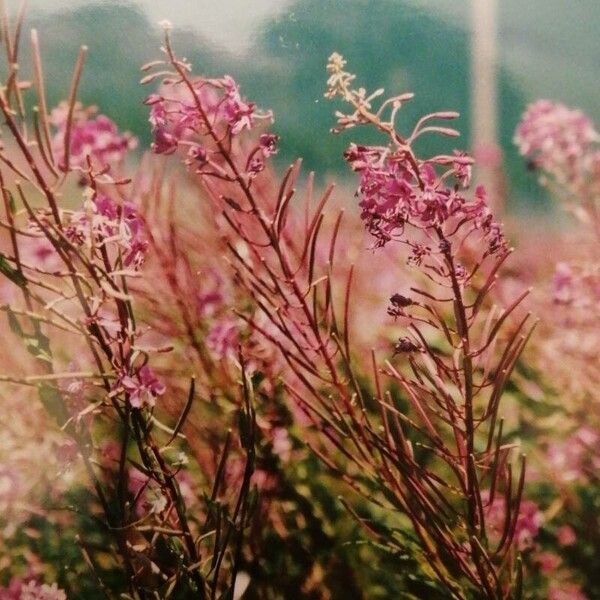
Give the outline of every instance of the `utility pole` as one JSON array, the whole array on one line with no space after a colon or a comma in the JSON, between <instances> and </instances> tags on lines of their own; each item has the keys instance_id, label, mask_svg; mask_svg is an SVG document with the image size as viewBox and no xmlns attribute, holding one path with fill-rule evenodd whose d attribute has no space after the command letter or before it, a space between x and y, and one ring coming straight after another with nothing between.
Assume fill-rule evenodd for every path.
<instances>
[{"instance_id":1,"label":"utility pole","mask_svg":"<svg viewBox=\"0 0 600 600\"><path fill-rule=\"evenodd\" d=\"M491 202L496 211L502 210L503 191L501 167L502 163L501 150L498 141L497 62L497 0L471 0L472 29L471 38L471 106L472 132L471 143L477 163L476 174L476 181L487 187Z\"/></svg>"}]
</instances>

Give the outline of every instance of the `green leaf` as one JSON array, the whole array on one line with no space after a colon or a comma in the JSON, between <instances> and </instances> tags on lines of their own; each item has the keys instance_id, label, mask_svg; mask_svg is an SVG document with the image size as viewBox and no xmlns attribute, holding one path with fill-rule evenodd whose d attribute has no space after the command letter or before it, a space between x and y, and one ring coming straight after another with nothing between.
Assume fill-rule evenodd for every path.
<instances>
[{"instance_id":1,"label":"green leaf","mask_svg":"<svg viewBox=\"0 0 600 600\"><path fill-rule=\"evenodd\" d=\"M512 600L522 600L523 596L523 565L521 556L519 555L517 558L515 568L515 572L513 576L513 585Z\"/></svg>"},{"instance_id":2,"label":"green leaf","mask_svg":"<svg viewBox=\"0 0 600 600\"><path fill-rule=\"evenodd\" d=\"M38 388L39 397L47 412L55 418L59 426L63 426L70 417L66 408L60 392L57 387L43 382Z\"/></svg>"},{"instance_id":3,"label":"green leaf","mask_svg":"<svg viewBox=\"0 0 600 600\"><path fill-rule=\"evenodd\" d=\"M8 190L4 188L4 193L5 193L8 199L8 208L13 216L16 212L16 205L13 194Z\"/></svg>"},{"instance_id":4,"label":"green leaf","mask_svg":"<svg viewBox=\"0 0 600 600\"><path fill-rule=\"evenodd\" d=\"M36 334L23 336L28 352L40 360L50 363L52 362L52 355L51 355L49 338L39 331Z\"/></svg>"},{"instance_id":5,"label":"green leaf","mask_svg":"<svg viewBox=\"0 0 600 600\"><path fill-rule=\"evenodd\" d=\"M10 280L16 285L23 288L27 286L27 281L21 271L16 269L12 267L3 254L0 254L0 273L1 273Z\"/></svg>"},{"instance_id":6,"label":"green leaf","mask_svg":"<svg viewBox=\"0 0 600 600\"><path fill-rule=\"evenodd\" d=\"M16 335L20 337L24 337L24 333L22 328L16 316L13 311L9 308L7 311L7 316L10 330Z\"/></svg>"},{"instance_id":7,"label":"green leaf","mask_svg":"<svg viewBox=\"0 0 600 600\"><path fill-rule=\"evenodd\" d=\"M16 335L22 338L29 353L39 359L51 363L52 357L49 338L42 333L38 322L34 322L34 332L30 334L24 331L15 313L9 308L6 310L10 329Z\"/></svg>"}]
</instances>

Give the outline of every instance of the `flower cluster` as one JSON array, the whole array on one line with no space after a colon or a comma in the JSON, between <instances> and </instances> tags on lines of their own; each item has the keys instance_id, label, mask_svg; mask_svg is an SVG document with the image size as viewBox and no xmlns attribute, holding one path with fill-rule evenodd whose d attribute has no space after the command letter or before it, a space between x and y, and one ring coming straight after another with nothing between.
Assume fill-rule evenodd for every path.
<instances>
[{"instance_id":1,"label":"flower cluster","mask_svg":"<svg viewBox=\"0 0 600 600\"><path fill-rule=\"evenodd\" d=\"M515 133L515 141L521 154L529 159L533 167L549 172L563 183L570 183L580 179L584 161L593 145L600 141L600 134L596 131L592 122L585 114L578 110L571 109L563 104L540 100L528 107ZM598 163L600 155L596 154L593 162Z\"/></svg>"},{"instance_id":2,"label":"flower cluster","mask_svg":"<svg viewBox=\"0 0 600 600\"><path fill-rule=\"evenodd\" d=\"M222 360L228 357L235 356L239 347L239 325L232 319L224 319L216 321L209 331L206 340L207 347L216 359Z\"/></svg>"},{"instance_id":3,"label":"flower cluster","mask_svg":"<svg viewBox=\"0 0 600 600\"><path fill-rule=\"evenodd\" d=\"M417 163L405 147L369 147L352 144L344 155L351 168L361 176L358 191L360 197L361 217L370 233L377 239L377 245L384 245L395 237L401 238L407 225L422 229L441 228L451 220L455 225L470 223L474 228L482 230L489 238L489 253L495 253L505 246L499 225L494 221L487 203L484 188L478 187L473 200L468 200L460 190L469 184L471 159L463 155L456 156L450 169L441 176L437 175L434 162L426 161ZM451 177L456 183L449 187L446 182Z\"/></svg>"},{"instance_id":4,"label":"flower cluster","mask_svg":"<svg viewBox=\"0 0 600 600\"><path fill-rule=\"evenodd\" d=\"M597 316L600 308L600 271L595 263L579 265L561 261L556 264L555 271L552 281L552 291L553 301L557 304L587 311L590 317Z\"/></svg>"},{"instance_id":5,"label":"flower cluster","mask_svg":"<svg viewBox=\"0 0 600 600\"><path fill-rule=\"evenodd\" d=\"M118 383L118 387L122 389L127 393L130 405L135 408L151 407L155 406L156 398L164 394L166 389L165 386L148 365L144 365L133 375L125 374L120 377Z\"/></svg>"},{"instance_id":6,"label":"flower cluster","mask_svg":"<svg viewBox=\"0 0 600 600\"><path fill-rule=\"evenodd\" d=\"M88 188L85 194L85 199L81 209L72 213L65 234L74 245L95 249L103 249L115 248L118 255L122 257L124 267L139 269L143 263L147 245L143 231L143 224L135 204L127 200L120 205L107 195Z\"/></svg>"},{"instance_id":7,"label":"flower cluster","mask_svg":"<svg viewBox=\"0 0 600 600\"><path fill-rule=\"evenodd\" d=\"M51 585L43 584L41 585L31 580L28 584L23 587L21 591L20 600L67 600L67 597L64 591L58 588L56 583Z\"/></svg>"},{"instance_id":8,"label":"flower cluster","mask_svg":"<svg viewBox=\"0 0 600 600\"><path fill-rule=\"evenodd\" d=\"M87 160L90 159L93 167L99 170L122 163L129 151L137 147L137 140L130 133L120 133L115 123L104 115L93 116L97 110L92 106L84 110L78 102L75 106L70 121L70 127L66 127L69 120L69 105L64 102L52 111L50 121L55 128L55 132L51 142L53 154L59 158L61 169L67 169L76 168L83 169L87 168ZM68 155L69 165L64 165L66 158L65 145L68 131L69 151Z\"/></svg>"},{"instance_id":9,"label":"flower cluster","mask_svg":"<svg viewBox=\"0 0 600 600\"><path fill-rule=\"evenodd\" d=\"M149 121L151 125L154 138L151 147L156 154L171 154L177 150L179 143L184 143L189 141L196 129L202 125L194 97L201 98L201 105L207 119L215 120L217 116L217 96L212 89L200 84L194 86L193 92L179 85L171 84L165 84L158 94L151 94L145 99L145 104L150 107ZM195 159L201 161L202 149L197 147Z\"/></svg>"},{"instance_id":10,"label":"flower cluster","mask_svg":"<svg viewBox=\"0 0 600 600\"><path fill-rule=\"evenodd\" d=\"M154 137L151 148L155 154L171 154L181 148L187 150L186 164L193 172L228 177L221 160L224 140L229 139L229 143L243 132L253 130L259 120L272 121L272 114L258 112L254 103L246 101L241 95L238 85L232 77L226 75L220 79L201 79L185 82L163 82L158 93L149 95L145 102L150 108L150 121ZM277 152L277 136L270 134L261 134L259 144L248 153L245 161L244 170L250 180L264 169L264 160Z\"/></svg>"},{"instance_id":11,"label":"flower cluster","mask_svg":"<svg viewBox=\"0 0 600 600\"><path fill-rule=\"evenodd\" d=\"M571 212L581 225L576 232L562 232L560 259L555 266L550 287L538 310L547 312L543 342L539 347L538 359L541 369L553 368L555 380L563 391L568 390L575 401L588 400L596 397L597 376L594 359L600 348L600 273L596 259L600 229L598 202L600 195L600 136L591 119L582 112L563 105L541 100L528 107L515 133L515 141L521 152L540 173L540 181L562 202L562 207ZM568 254L571 243L577 250L577 257ZM579 376L572 377L575 368Z\"/></svg>"},{"instance_id":12,"label":"flower cluster","mask_svg":"<svg viewBox=\"0 0 600 600\"><path fill-rule=\"evenodd\" d=\"M442 155L424 159L417 158L412 147L413 142L423 134L434 133L455 138L459 133L454 129L433 124L434 121L456 119L458 113L448 111L431 113L421 118L408 137L399 136L395 126L396 117L403 104L412 99L413 94L409 93L394 96L382 102L376 111L373 107L373 101L381 96L385 90L380 89L369 95L364 88L353 89L354 75L344 70L347 61L336 52L330 57L327 67L329 75L326 97L330 100L340 96L354 110L349 114L336 111L337 127L332 131L340 132L359 125L373 125L390 139L386 146L367 146L351 144L343 156L353 171L359 174L358 194L361 216L368 230L376 239L376 244L381 247L393 239L407 242L416 254L414 260L418 265L429 251L420 242L418 236L407 231L409 226L441 239L447 236L456 237L460 229L466 238L474 230L479 230L488 243L484 256L503 253L507 250L500 225L494 219L489 209L485 191L482 187L477 187L473 199L468 199L463 191L470 186L472 159L463 152L455 151L453 155ZM383 118L389 112L389 119Z\"/></svg>"},{"instance_id":13,"label":"flower cluster","mask_svg":"<svg viewBox=\"0 0 600 600\"><path fill-rule=\"evenodd\" d=\"M41 584L34 580L24 581L18 578L13 578L8 588L0 588L0 600L68 600L64 591L58 587L55 582L51 585L45 584Z\"/></svg>"},{"instance_id":14,"label":"flower cluster","mask_svg":"<svg viewBox=\"0 0 600 600\"><path fill-rule=\"evenodd\" d=\"M583 592L580 585L573 583L558 583L556 584L552 583L548 592L548 600L588 600L588 596Z\"/></svg>"},{"instance_id":15,"label":"flower cluster","mask_svg":"<svg viewBox=\"0 0 600 600\"><path fill-rule=\"evenodd\" d=\"M586 481L590 474L597 472L600 467L600 458L594 454L594 450L600 441L600 435L593 428L582 426L562 442L553 441L549 443L546 456L549 468L555 477L562 482L566 483Z\"/></svg>"},{"instance_id":16,"label":"flower cluster","mask_svg":"<svg viewBox=\"0 0 600 600\"><path fill-rule=\"evenodd\" d=\"M520 550L526 550L532 547L534 540L538 534L543 523L543 516L536 503L530 500L522 500L519 513L512 526L514 529L515 543ZM507 524L507 519L511 518L510 510L507 510L504 499L499 496L495 496L493 501L484 506L485 516L488 530L494 537L496 542L501 540ZM487 502L489 495L487 491L482 494L483 500Z\"/></svg>"}]
</instances>

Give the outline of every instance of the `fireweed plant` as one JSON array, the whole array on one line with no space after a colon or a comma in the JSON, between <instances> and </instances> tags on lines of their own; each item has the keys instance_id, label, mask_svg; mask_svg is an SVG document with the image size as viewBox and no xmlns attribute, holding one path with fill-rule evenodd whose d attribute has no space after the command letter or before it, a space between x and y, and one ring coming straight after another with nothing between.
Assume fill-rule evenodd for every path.
<instances>
[{"instance_id":1,"label":"fireweed plant","mask_svg":"<svg viewBox=\"0 0 600 600\"><path fill-rule=\"evenodd\" d=\"M238 361L238 378L230 393L236 397L239 438L223 429L219 467L195 500L200 504L192 515L184 487L187 457L182 429L196 394L194 378L189 379L177 417L170 425L162 424L155 412L155 405L171 394L152 366L156 356L170 349L143 343L148 329L139 321L130 291L132 281L143 276L143 264L150 241L123 167L124 154L135 145L131 136L120 134L112 120L83 109L75 99L86 53L83 47L77 60L68 101L51 112L47 110L37 32L32 31L33 85L20 80L17 63L22 14L13 33L3 19L7 77L0 92L0 109L4 119L0 182L4 204L3 230L7 233L0 256L0 271L16 288L21 297L4 306L11 330L19 336L34 359L29 373L2 376L3 381L33 388L81 458L97 503L90 517L101 521L106 545L99 559L96 550L78 537L83 558L96 575L99 587L109 594L103 573L111 562L122 575L111 594L121 590L122 598L212 598L233 589L242 531L246 525L254 449L253 387L234 343L232 350ZM65 598L64 592L35 580L10 583L17 598ZM231 447L236 444L235 451L243 457L241 474L234 486L224 480ZM31 87L38 103L30 125L24 95ZM71 185L79 199L70 208L61 200Z\"/></svg>"},{"instance_id":2,"label":"fireweed plant","mask_svg":"<svg viewBox=\"0 0 600 600\"><path fill-rule=\"evenodd\" d=\"M432 124L437 120L452 120L459 115L449 112L433 113L420 119L408 136L402 137L396 130L397 114L412 93L386 99L375 112L371 103L383 93L381 89L370 95L362 88L351 87L355 76L344 70L344 58L334 53L330 58L327 98L340 98L352 107L350 113L337 112L337 133L361 125L372 125L389 139L388 145L378 147L351 145L344 158L358 175L361 216L377 247L396 242L407 246L408 260L432 284L427 291L414 286L391 297L388 314L405 320L407 335L397 341L395 354L405 359L403 364L388 360L381 372L396 382L405 393L419 423L411 424L423 438L418 443L429 448L435 458L457 478L439 481L434 464L419 465L412 447L402 440L403 419L389 397L382 395L375 368L377 400L382 410L383 432L376 434L370 455L382 454L381 469L391 474L396 496L394 507L408 514L434 571L451 593L462 594L451 578L464 577L486 598L521 594L519 557L513 552L527 545L528 530L538 528L534 509L530 519L521 520L520 509L524 480L524 455L516 489L498 414L502 392L532 330L529 313L519 318L501 342L499 331L528 293L522 293L504 311L483 306L500 268L510 253L501 230L488 208L484 189L478 186L471 200L464 194L470 183L472 159L459 152L422 159L416 155L412 144L423 134L434 133L452 137L459 134L453 129ZM462 499L458 506L451 501L453 495ZM391 424L396 423L396 437Z\"/></svg>"}]
</instances>

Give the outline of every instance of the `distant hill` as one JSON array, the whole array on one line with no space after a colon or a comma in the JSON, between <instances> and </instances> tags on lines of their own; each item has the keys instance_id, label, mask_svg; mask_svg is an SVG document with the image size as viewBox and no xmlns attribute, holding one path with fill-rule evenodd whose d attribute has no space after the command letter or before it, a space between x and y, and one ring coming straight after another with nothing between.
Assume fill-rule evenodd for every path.
<instances>
[{"instance_id":1,"label":"distant hill","mask_svg":"<svg viewBox=\"0 0 600 600\"><path fill-rule=\"evenodd\" d=\"M404 121L409 127L418 115L435 110L452 109L467 115L469 103L469 39L466 2L443 0L296 0L284 14L267 20L253 38L252 46L244 58L223 51L191 29L175 32L175 42L180 52L190 58L198 71L212 74L231 73L242 83L245 94L276 113L276 130L282 137L280 160L287 162L302 155L308 168L324 173L346 173L341 155L350 138L335 138L329 134L335 106L323 99L326 59L334 49L346 55L361 84L368 88L385 87L389 93L412 90L417 98L405 108ZM28 15L26 29L37 26L41 36L51 103L65 96L78 46L85 43L90 49L81 89L81 100L96 103L123 128L133 131L146 144L149 140L146 109L141 104L148 90L139 87L139 65L159 55L160 33L137 3L84 4L72 9L49 12L35 11ZM499 71L500 135L514 196L535 201L541 198L532 176L527 174L511 143L513 130L527 101L531 99L521 73L531 67L531 79L539 89L543 71L559 66L570 86L581 85L581 94L593 111L595 90L600 84L600 79L588 77L597 67L598 38L584 22L585 40L575 39L579 52L590 55L586 65L567 65L559 47L549 44L544 52L544 37L528 40L528 32L540 30L532 20L530 6L521 21L514 12L515 0L501 1L501 57L505 60ZM588 0L565 4L557 0L531 2L565 11L565 24L574 29L572 12L581 17L581 4L588 5ZM457 146L468 148L469 120L463 117L457 126L464 132ZM431 138L425 142L427 152L447 148L447 139L440 146ZM556 30L547 32L547 40L563 39ZM20 61L26 71L29 61L26 52ZM513 65L520 55L524 58L520 70ZM548 95L559 90L552 83ZM578 81L582 73L589 74L585 81Z\"/></svg>"}]
</instances>

